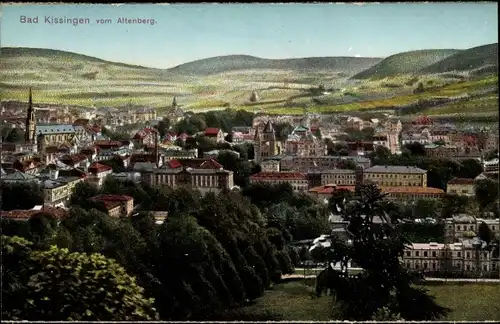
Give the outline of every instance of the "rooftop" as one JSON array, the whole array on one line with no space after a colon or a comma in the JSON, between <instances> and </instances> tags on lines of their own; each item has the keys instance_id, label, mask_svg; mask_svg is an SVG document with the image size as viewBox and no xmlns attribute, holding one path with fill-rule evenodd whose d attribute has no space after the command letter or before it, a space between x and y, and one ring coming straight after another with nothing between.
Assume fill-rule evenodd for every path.
<instances>
[{"instance_id":1,"label":"rooftop","mask_svg":"<svg viewBox=\"0 0 500 324\"><path fill-rule=\"evenodd\" d=\"M305 174L297 172L261 172L250 176L251 181L252 180L306 180L306 178Z\"/></svg>"},{"instance_id":2,"label":"rooftop","mask_svg":"<svg viewBox=\"0 0 500 324\"><path fill-rule=\"evenodd\" d=\"M412 166L404 166L380 165L376 165L366 169L365 172L370 173L403 173L418 174L425 173L428 171Z\"/></svg>"}]
</instances>

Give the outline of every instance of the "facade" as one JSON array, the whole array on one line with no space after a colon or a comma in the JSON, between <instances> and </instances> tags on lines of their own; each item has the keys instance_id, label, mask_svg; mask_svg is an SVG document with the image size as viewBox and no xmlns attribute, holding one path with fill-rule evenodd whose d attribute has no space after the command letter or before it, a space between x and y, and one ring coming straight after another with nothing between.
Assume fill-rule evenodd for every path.
<instances>
[{"instance_id":1,"label":"facade","mask_svg":"<svg viewBox=\"0 0 500 324\"><path fill-rule=\"evenodd\" d=\"M89 175L87 179L87 181L94 184L100 188L103 184L106 177L113 172L112 168L106 165L99 163L95 162L93 163L92 163L88 169L89 173Z\"/></svg>"},{"instance_id":2,"label":"facade","mask_svg":"<svg viewBox=\"0 0 500 324\"><path fill-rule=\"evenodd\" d=\"M308 190L309 183L307 178L305 174L296 172L261 172L250 176L250 182L253 183L263 182L264 183L276 184L287 183L291 185L294 191L304 192Z\"/></svg>"},{"instance_id":3,"label":"facade","mask_svg":"<svg viewBox=\"0 0 500 324\"><path fill-rule=\"evenodd\" d=\"M334 169L330 170L321 172L321 185L334 184L342 186L347 185L351 186L356 184L356 171L348 169Z\"/></svg>"},{"instance_id":4,"label":"facade","mask_svg":"<svg viewBox=\"0 0 500 324\"><path fill-rule=\"evenodd\" d=\"M91 198L90 199L95 202L102 203L106 209L108 213L108 215L112 217L127 216L131 215L134 207L133 201L133 197L125 195L102 194Z\"/></svg>"},{"instance_id":5,"label":"facade","mask_svg":"<svg viewBox=\"0 0 500 324\"><path fill-rule=\"evenodd\" d=\"M46 180L42 183L44 192L44 204L50 206L63 206L66 204L74 190L75 186L85 179L78 177L61 177L56 179Z\"/></svg>"},{"instance_id":6,"label":"facade","mask_svg":"<svg viewBox=\"0 0 500 324\"><path fill-rule=\"evenodd\" d=\"M490 274L497 275L500 268L499 260L494 258L491 251L482 248L481 243L476 240L468 240L460 243L447 244L429 243L415 243L405 250L402 260L406 267L411 270L430 272L446 271L460 273L467 273L471 275L486 275Z\"/></svg>"},{"instance_id":7,"label":"facade","mask_svg":"<svg viewBox=\"0 0 500 324\"><path fill-rule=\"evenodd\" d=\"M224 138L224 134L221 128L206 128L204 134L205 138L212 142L213 143L221 143L225 141Z\"/></svg>"},{"instance_id":8,"label":"facade","mask_svg":"<svg viewBox=\"0 0 500 324\"><path fill-rule=\"evenodd\" d=\"M463 214L459 214L445 220L445 238L446 242L457 242L467 236L468 232L474 232L472 233L477 234L479 226L483 221L496 236L500 238L500 219L486 219L476 218L471 215Z\"/></svg>"},{"instance_id":9,"label":"facade","mask_svg":"<svg viewBox=\"0 0 500 324\"><path fill-rule=\"evenodd\" d=\"M261 165L261 171L266 172L280 172L280 163L279 159L274 159L270 158L272 159L267 159L261 162L260 167Z\"/></svg>"},{"instance_id":10,"label":"facade","mask_svg":"<svg viewBox=\"0 0 500 324\"><path fill-rule=\"evenodd\" d=\"M474 183L474 179L464 178L455 178L450 180L447 184L446 192L449 194L453 194L469 196L474 196L475 194Z\"/></svg>"},{"instance_id":11,"label":"facade","mask_svg":"<svg viewBox=\"0 0 500 324\"><path fill-rule=\"evenodd\" d=\"M232 190L234 187L234 177L232 171L224 170L222 165L212 159L179 159L168 161L163 168L153 168L141 171L142 181L152 185L159 185L164 184L173 188L182 187L190 188L195 190L199 190L202 194L213 192L217 193L223 190Z\"/></svg>"},{"instance_id":12,"label":"facade","mask_svg":"<svg viewBox=\"0 0 500 324\"><path fill-rule=\"evenodd\" d=\"M323 141L312 134L308 127L301 126L297 126L292 133L285 142L285 154L288 154L302 156L322 156L327 155L327 149L326 145Z\"/></svg>"},{"instance_id":13,"label":"facade","mask_svg":"<svg viewBox=\"0 0 500 324\"><path fill-rule=\"evenodd\" d=\"M148 145L152 146L155 145L156 139L157 131L151 128L144 128L136 133L133 138L133 142L135 147L138 148L143 148L143 147Z\"/></svg>"},{"instance_id":14,"label":"facade","mask_svg":"<svg viewBox=\"0 0 500 324\"><path fill-rule=\"evenodd\" d=\"M497 158L493 159L492 160L483 162L483 167L485 172L498 172L499 170L499 159Z\"/></svg>"},{"instance_id":15,"label":"facade","mask_svg":"<svg viewBox=\"0 0 500 324\"><path fill-rule=\"evenodd\" d=\"M269 157L273 157L281 154L281 146L276 139L275 130L271 122L272 121L268 121L261 132L258 127L255 132L254 141L254 159L255 163L259 163L265 158Z\"/></svg>"},{"instance_id":16,"label":"facade","mask_svg":"<svg viewBox=\"0 0 500 324\"><path fill-rule=\"evenodd\" d=\"M410 166L387 166L377 165L364 170L363 177L364 182L368 180L377 185L391 187L399 186L420 187L427 187L427 171L422 169Z\"/></svg>"}]
</instances>

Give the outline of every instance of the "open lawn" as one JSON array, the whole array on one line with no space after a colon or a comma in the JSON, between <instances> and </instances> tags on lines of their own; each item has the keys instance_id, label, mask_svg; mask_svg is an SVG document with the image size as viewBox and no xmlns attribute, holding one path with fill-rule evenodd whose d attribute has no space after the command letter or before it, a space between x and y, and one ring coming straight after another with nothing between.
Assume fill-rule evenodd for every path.
<instances>
[{"instance_id":1,"label":"open lawn","mask_svg":"<svg viewBox=\"0 0 500 324\"><path fill-rule=\"evenodd\" d=\"M447 104L440 106L427 109L424 113L428 115L441 115L461 113L470 113L475 112L479 113L490 112L498 112L499 103L498 99L498 95L492 95L482 98L475 98L467 101L463 101L452 103Z\"/></svg>"},{"instance_id":2,"label":"open lawn","mask_svg":"<svg viewBox=\"0 0 500 324\"><path fill-rule=\"evenodd\" d=\"M245 307L238 312L240 316L248 318L252 313L252 316L266 316L269 320L322 321L338 319L335 314L335 308L332 303L332 296L316 297L313 291L313 280L296 280L282 283L274 286L272 290L267 291L264 296L258 299L255 304ZM430 290L430 294L435 296L438 303L453 310L445 319L451 321L467 321L500 320L500 284L482 284L478 283L458 284L432 284L425 286Z\"/></svg>"}]
</instances>

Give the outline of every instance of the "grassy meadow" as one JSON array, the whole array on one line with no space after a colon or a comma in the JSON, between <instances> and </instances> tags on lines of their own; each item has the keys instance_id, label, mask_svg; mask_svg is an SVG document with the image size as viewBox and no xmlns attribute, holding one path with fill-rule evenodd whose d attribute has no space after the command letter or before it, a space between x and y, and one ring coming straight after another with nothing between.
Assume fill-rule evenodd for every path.
<instances>
[{"instance_id":1,"label":"grassy meadow","mask_svg":"<svg viewBox=\"0 0 500 324\"><path fill-rule=\"evenodd\" d=\"M335 311L335 307L331 296L316 297L314 293L313 280L296 280L278 284L268 291L252 305L246 306L238 315L247 318L255 317L259 318L266 317L270 320L297 321L318 321L339 320L338 315ZM500 321L500 305L499 301L500 291L500 284L484 284L478 283L456 284L433 284L426 285L431 295L435 296L438 303L451 309L451 313L442 320L453 321Z\"/></svg>"}]
</instances>

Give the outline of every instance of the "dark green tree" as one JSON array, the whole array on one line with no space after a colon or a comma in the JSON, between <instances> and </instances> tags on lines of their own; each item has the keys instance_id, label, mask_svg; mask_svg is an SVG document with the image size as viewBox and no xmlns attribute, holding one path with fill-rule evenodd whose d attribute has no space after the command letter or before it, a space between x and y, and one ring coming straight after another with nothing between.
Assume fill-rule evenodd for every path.
<instances>
[{"instance_id":1,"label":"dark green tree","mask_svg":"<svg viewBox=\"0 0 500 324\"><path fill-rule=\"evenodd\" d=\"M356 197L339 206L340 213L348 224L346 228L349 236L349 241L338 238L333 239L332 248L326 250L325 259L331 262L341 264L341 271L334 270L329 267L329 288L334 291L343 319L367 320L372 318L381 307L388 307L393 314L400 314L405 320L425 320L438 318L446 314L448 310L436 304L431 296L424 290L415 286L416 283L422 283L423 278L408 271L400 262L406 245L411 243L394 228L400 221L397 214L390 214L386 212L388 205L379 189L373 185L357 186ZM351 261L363 269L361 273L353 275L349 274L347 265ZM376 215L385 221L382 225L374 224L373 220Z\"/></svg>"},{"instance_id":2,"label":"dark green tree","mask_svg":"<svg viewBox=\"0 0 500 324\"><path fill-rule=\"evenodd\" d=\"M99 321L108 320L151 320L156 319L156 310L152 307L153 301L144 297L144 289L136 284L135 279L127 274L124 268L114 261L99 254L72 253L65 249L59 249L54 246L48 250L30 252L28 266L18 269L22 277L29 278L22 290L24 294L24 301L18 305L12 312L14 316L7 319L28 320L68 321L75 320L95 320Z\"/></svg>"}]
</instances>

